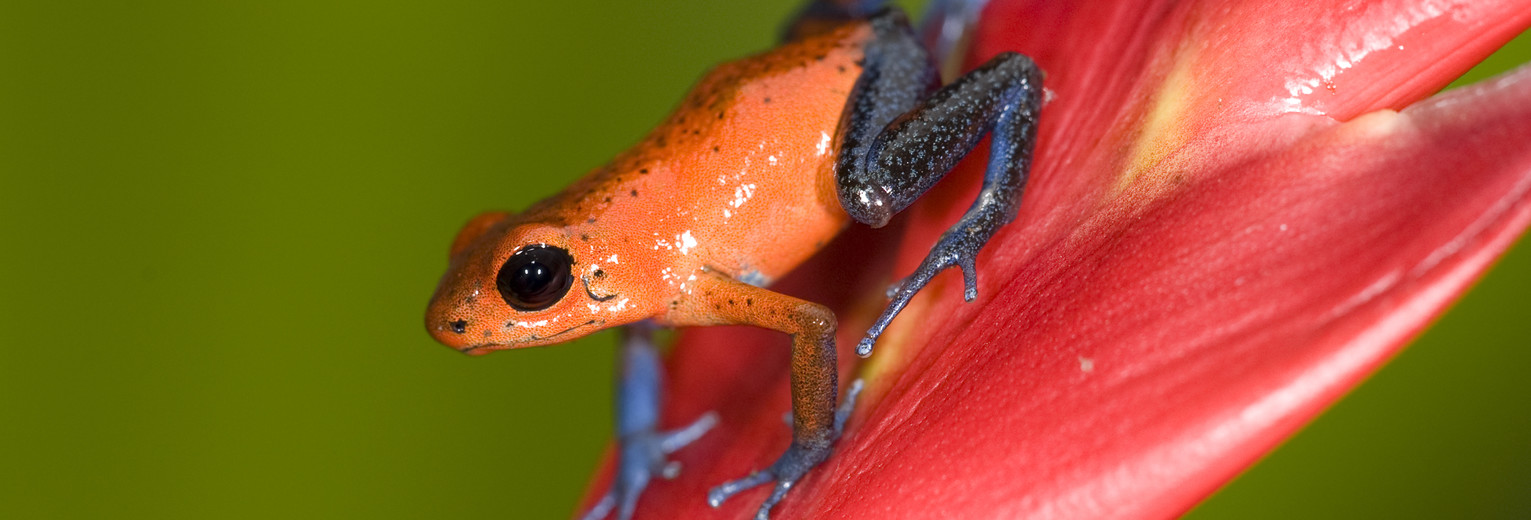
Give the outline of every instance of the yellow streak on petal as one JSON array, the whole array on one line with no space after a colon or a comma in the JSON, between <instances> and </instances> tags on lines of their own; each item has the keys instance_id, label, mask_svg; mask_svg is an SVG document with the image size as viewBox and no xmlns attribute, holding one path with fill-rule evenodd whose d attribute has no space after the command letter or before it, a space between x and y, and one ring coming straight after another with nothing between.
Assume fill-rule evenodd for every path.
<instances>
[{"instance_id":1,"label":"yellow streak on petal","mask_svg":"<svg viewBox=\"0 0 1531 520\"><path fill-rule=\"evenodd\" d=\"M1404 126L1408 124L1408 117L1402 115L1395 110L1387 109L1382 109L1361 115L1343 124L1340 128L1349 137L1362 139L1379 137L1396 133Z\"/></svg>"},{"instance_id":2,"label":"yellow streak on petal","mask_svg":"<svg viewBox=\"0 0 1531 520\"><path fill-rule=\"evenodd\" d=\"M1182 169L1164 163L1173 153L1182 148L1191 136L1187 128L1187 112L1191 107L1195 87L1193 68L1196 60L1193 52L1183 49L1171 58L1175 66L1165 77L1158 92L1154 94L1146 111L1141 124L1136 130L1130 150L1121 164L1122 170L1113 187L1114 195L1126 195L1136 198L1151 198L1184 180L1176 173Z\"/></svg>"}]
</instances>

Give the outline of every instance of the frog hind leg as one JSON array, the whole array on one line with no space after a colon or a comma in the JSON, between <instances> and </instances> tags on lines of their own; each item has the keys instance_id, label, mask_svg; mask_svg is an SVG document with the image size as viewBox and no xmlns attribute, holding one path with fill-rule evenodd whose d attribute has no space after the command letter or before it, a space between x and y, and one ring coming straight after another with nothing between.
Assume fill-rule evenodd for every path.
<instances>
[{"instance_id":1,"label":"frog hind leg","mask_svg":"<svg viewBox=\"0 0 1531 520\"><path fill-rule=\"evenodd\" d=\"M649 323L638 323L623 328L617 389L616 424L619 445L618 466L607 493L581 518L585 520L602 520L615 511L619 520L626 520L632 517L639 496L654 477L673 478L680 469L678 463L668 461L667 456L699 438L718 423L717 415L709 411L690 425L671 431L657 431L662 393L662 371L657 350L652 335L656 326Z\"/></svg>"},{"instance_id":2,"label":"frog hind leg","mask_svg":"<svg viewBox=\"0 0 1531 520\"><path fill-rule=\"evenodd\" d=\"M890 303L857 346L857 355L869 356L876 340L890 322L935 275L949 267L959 267L964 275L966 301L977 297L976 255L1000 227L1014 218L1029 171L1042 99L1042 73L1028 57L1012 52L1003 53L932 94L910 102L908 96L936 74L927 54L911 52L909 44L919 44L898 13L891 13L873 20L878 36L867 45L865 66L843 114L840 130L841 154L836 163L836 182L841 205L856 220L875 227L884 226L893 215L909 206L945 175L987 135L991 137L990 157L979 196L959 221L943 234L917 269L890 291ZM923 67L923 74L908 72Z\"/></svg>"}]
</instances>

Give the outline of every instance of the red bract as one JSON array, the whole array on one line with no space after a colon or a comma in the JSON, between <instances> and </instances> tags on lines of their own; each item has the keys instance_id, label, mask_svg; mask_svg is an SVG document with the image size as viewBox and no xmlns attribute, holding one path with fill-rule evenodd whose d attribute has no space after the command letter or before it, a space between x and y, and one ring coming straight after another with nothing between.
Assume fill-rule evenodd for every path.
<instances>
[{"instance_id":1,"label":"red bract","mask_svg":"<svg viewBox=\"0 0 1531 520\"><path fill-rule=\"evenodd\" d=\"M869 363L857 367L849 350L879 303L886 272L866 265L892 254L894 273L907 273L972 196L983 157L976 157L906 219L897 251L875 251L895 233L854 232L783 284L789 292L838 305L843 364L870 384L835 455L788 496L773 518L1000 518L1167 517L1187 510L1312 417L1402 347L1467 286L1531 222L1531 69L1420 101L1531 24L1531 1L1088 2L994 0L984 14L970 60L974 64L1004 49L1035 56L1056 99L1045 108L1035 169L1018 218L979 257L980 297L962 304L960 276L946 274L897 319ZM714 511L704 504L707 487L768 465L789 441L785 340L779 335L735 327L686 333L671 360L667 424L681 424L710 409L722 413L723 425L678 455L686 470L674 481L656 483L638 504L643 518L749 518L766 491L742 495Z\"/></svg>"}]
</instances>

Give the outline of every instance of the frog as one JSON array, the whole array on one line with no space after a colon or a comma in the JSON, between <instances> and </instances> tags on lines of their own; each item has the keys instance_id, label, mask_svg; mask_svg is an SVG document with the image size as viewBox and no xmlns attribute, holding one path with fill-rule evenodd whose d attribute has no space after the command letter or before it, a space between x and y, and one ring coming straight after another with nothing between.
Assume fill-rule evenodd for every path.
<instances>
[{"instance_id":1,"label":"frog","mask_svg":"<svg viewBox=\"0 0 1531 520\"><path fill-rule=\"evenodd\" d=\"M448 267L428 305L424 325L435 340L467 355L561 343L614 327L622 330L616 413L617 471L610 488L583 517L629 519L651 479L673 477L678 468L667 457L706 434L719 420L712 412L677 430L659 430L662 364L654 332L662 328L747 325L783 332L790 337L791 444L771 465L713 488L706 498L715 507L748 489L772 485L755 518L765 519L807 473L831 456L862 385L857 379L839 400L835 314L828 307L770 290L771 283L794 269L852 224L880 227L915 202L988 136L989 156L979 194L967 211L939 238L919 266L889 290L887 305L855 347L866 358L892 319L939 273L954 268L962 272L965 301L978 296L976 257L997 231L1015 218L1028 177L1044 95L1042 70L1026 55L1005 51L944 85L936 58L903 12L880 1L813 0L790 21L777 48L712 68L668 117L638 143L564 189L518 212L490 211L471 218L450 243Z\"/></svg>"}]
</instances>

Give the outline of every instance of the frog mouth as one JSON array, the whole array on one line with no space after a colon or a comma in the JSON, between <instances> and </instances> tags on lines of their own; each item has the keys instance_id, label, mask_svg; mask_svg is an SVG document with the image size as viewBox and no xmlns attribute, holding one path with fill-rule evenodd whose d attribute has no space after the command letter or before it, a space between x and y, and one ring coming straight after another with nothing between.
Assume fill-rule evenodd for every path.
<instances>
[{"instance_id":1,"label":"frog mouth","mask_svg":"<svg viewBox=\"0 0 1531 520\"><path fill-rule=\"evenodd\" d=\"M466 346L458 350L463 354L480 355L491 351L512 349L518 346L531 346L547 344L548 341L570 333L582 328L593 325L598 328L606 322L592 319L586 322L574 325L564 330L545 336L539 336L535 334L528 335L525 339L512 343L483 343Z\"/></svg>"}]
</instances>

